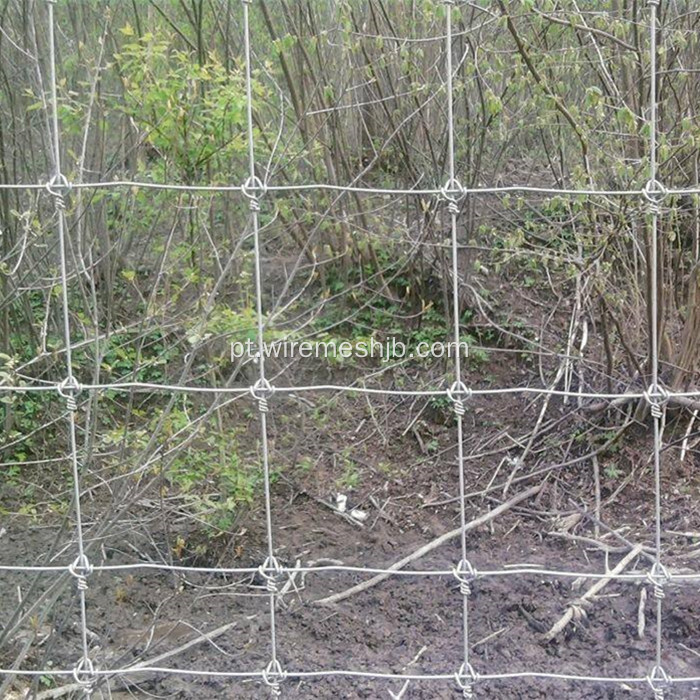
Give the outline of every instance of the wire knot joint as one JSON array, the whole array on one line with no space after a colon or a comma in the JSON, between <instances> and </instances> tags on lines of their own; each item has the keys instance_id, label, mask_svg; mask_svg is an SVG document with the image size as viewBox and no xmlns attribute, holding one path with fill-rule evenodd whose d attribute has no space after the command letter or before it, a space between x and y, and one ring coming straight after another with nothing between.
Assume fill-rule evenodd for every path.
<instances>
[{"instance_id":1,"label":"wire knot joint","mask_svg":"<svg viewBox=\"0 0 700 700\"><path fill-rule=\"evenodd\" d=\"M462 693L464 700L471 700L475 697L474 688L478 680L478 675L471 665L471 664L466 663L461 666L459 670L455 675L455 680Z\"/></svg>"},{"instance_id":2,"label":"wire knot joint","mask_svg":"<svg viewBox=\"0 0 700 700\"><path fill-rule=\"evenodd\" d=\"M650 212L655 215L659 215L663 201L668 196L668 192L664 185L659 181L655 179L650 179L645 185L642 191L644 197L648 203Z\"/></svg>"},{"instance_id":3,"label":"wire knot joint","mask_svg":"<svg viewBox=\"0 0 700 700\"><path fill-rule=\"evenodd\" d=\"M260 198L266 193L267 189L264 183L256 176L251 176L245 181L241 187L241 192L249 201L249 207L252 212L260 212ZM250 0L243 0L244 4Z\"/></svg>"},{"instance_id":4,"label":"wire knot joint","mask_svg":"<svg viewBox=\"0 0 700 700\"><path fill-rule=\"evenodd\" d=\"M462 559L452 573L460 584L460 593L465 596L470 596L472 592L472 583L478 578L478 573L476 569L469 560Z\"/></svg>"},{"instance_id":5,"label":"wire knot joint","mask_svg":"<svg viewBox=\"0 0 700 700\"><path fill-rule=\"evenodd\" d=\"M644 397L649 405L652 416L656 419L662 418L664 405L665 406L669 399L669 393L661 386L657 384L655 385L651 385L644 393Z\"/></svg>"},{"instance_id":6,"label":"wire knot joint","mask_svg":"<svg viewBox=\"0 0 700 700\"><path fill-rule=\"evenodd\" d=\"M440 191L441 196L444 201L447 202L448 210L451 214L456 215L459 213L459 203L466 195L466 189L457 178L452 178L447 181Z\"/></svg>"},{"instance_id":7,"label":"wire knot joint","mask_svg":"<svg viewBox=\"0 0 700 700\"><path fill-rule=\"evenodd\" d=\"M85 696L89 698L92 694L96 685L97 677L96 670L90 658L85 655L73 669L72 674L76 684L80 686Z\"/></svg>"},{"instance_id":8,"label":"wire knot joint","mask_svg":"<svg viewBox=\"0 0 700 700\"><path fill-rule=\"evenodd\" d=\"M665 696L666 690L670 688L672 684L672 679L661 666L654 666L647 677L647 681L654 695L655 700L664 700Z\"/></svg>"},{"instance_id":9,"label":"wire knot joint","mask_svg":"<svg viewBox=\"0 0 700 700\"><path fill-rule=\"evenodd\" d=\"M48 193L54 200L54 205L57 211L65 211L66 207L66 195L72 189L72 185L62 173L57 173L51 177L45 186Z\"/></svg>"},{"instance_id":10,"label":"wire knot joint","mask_svg":"<svg viewBox=\"0 0 700 700\"><path fill-rule=\"evenodd\" d=\"M647 579L652 586L654 598L661 601L665 596L665 586L669 584L671 580L671 575L664 565L659 562L655 562L650 571L647 575Z\"/></svg>"},{"instance_id":11,"label":"wire knot joint","mask_svg":"<svg viewBox=\"0 0 700 700\"><path fill-rule=\"evenodd\" d=\"M265 582L265 587L268 592L273 595L279 593L279 581L283 575L283 571L281 566L275 557L268 557L262 565L258 569L258 573Z\"/></svg>"},{"instance_id":12,"label":"wire knot joint","mask_svg":"<svg viewBox=\"0 0 700 700\"><path fill-rule=\"evenodd\" d=\"M458 417L462 417L466 414L465 402L469 400L472 395L472 390L465 385L460 381L455 381L450 387L447 392L447 398L453 402L453 409Z\"/></svg>"},{"instance_id":13,"label":"wire knot joint","mask_svg":"<svg viewBox=\"0 0 700 700\"><path fill-rule=\"evenodd\" d=\"M77 411L77 396L81 390L81 386L75 378L71 374L57 385L57 391L62 398L66 400L66 405L69 411Z\"/></svg>"},{"instance_id":14,"label":"wire knot joint","mask_svg":"<svg viewBox=\"0 0 700 700\"><path fill-rule=\"evenodd\" d=\"M280 662L274 658L262 672L262 680L270 689L273 696L276 697L281 697L281 684L286 678L286 674L282 668Z\"/></svg>"},{"instance_id":15,"label":"wire knot joint","mask_svg":"<svg viewBox=\"0 0 700 700\"><path fill-rule=\"evenodd\" d=\"M252 396L258 403L258 408L261 413L265 413L269 412L269 400L274 392L274 389L266 379L261 378L249 389Z\"/></svg>"},{"instance_id":16,"label":"wire knot joint","mask_svg":"<svg viewBox=\"0 0 700 700\"><path fill-rule=\"evenodd\" d=\"M83 591L87 591L88 585L87 578L93 573L93 567L87 558L84 554L77 557L73 563L69 565L68 570L71 575L76 579L78 590Z\"/></svg>"}]
</instances>

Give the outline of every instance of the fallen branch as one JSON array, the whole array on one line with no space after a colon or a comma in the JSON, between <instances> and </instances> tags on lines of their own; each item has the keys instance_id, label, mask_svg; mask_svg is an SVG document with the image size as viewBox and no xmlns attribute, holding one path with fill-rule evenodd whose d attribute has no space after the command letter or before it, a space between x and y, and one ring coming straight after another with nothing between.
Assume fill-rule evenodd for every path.
<instances>
[{"instance_id":1,"label":"fallen branch","mask_svg":"<svg viewBox=\"0 0 700 700\"><path fill-rule=\"evenodd\" d=\"M546 395L533 431L530 436L525 448L520 456L516 458L516 461L503 489L503 496L506 495L518 471L524 463L532 448L546 413L553 394ZM564 360L560 365L554 379L549 386L549 390L554 390L560 381L569 360Z\"/></svg>"},{"instance_id":2,"label":"fallen branch","mask_svg":"<svg viewBox=\"0 0 700 700\"><path fill-rule=\"evenodd\" d=\"M646 400L636 397L620 397L610 400L604 400L586 405L582 407L582 411L591 413L600 412L607 409L621 407L633 402L638 402L641 404ZM689 409L695 411L700 411L700 402L691 398L680 396L672 396L668 399L667 404L672 407Z\"/></svg>"},{"instance_id":3,"label":"fallen branch","mask_svg":"<svg viewBox=\"0 0 700 700\"><path fill-rule=\"evenodd\" d=\"M132 672L137 671L141 668L158 666L161 662L193 647L204 641L210 641L220 636L236 625L239 621L233 621L189 641L173 650L164 652L152 658L129 667L125 670ZM35 696L36 700L54 700L82 690L83 686L76 683L50 689L39 693ZM100 680L111 678L109 675L103 675Z\"/></svg>"},{"instance_id":4,"label":"fallen branch","mask_svg":"<svg viewBox=\"0 0 700 700\"><path fill-rule=\"evenodd\" d=\"M322 599L313 602L318 605L326 605L336 603L368 589L378 584L391 576L391 572L400 570L410 563L420 558L431 551L462 534L462 527L450 531L433 540L399 561L390 566L388 570L350 588ZM538 494L543 487L543 483L528 489L513 497L503 504L471 521L464 526L465 533L475 529L480 526L488 523L500 515L522 502Z\"/></svg>"},{"instance_id":5,"label":"fallen branch","mask_svg":"<svg viewBox=\"0 0 700 700\"><path fill-rule=\"evenodd\" d=\"M609 449L632 423L634 419L628 418L624 424L613 434L611 438L591 452L585 454L567 461L539 468L527 474L522 475L513 479L511 483L516 483L549 473L556 470L559 470L573 466L589 460L595 455L600 455ZM481 490L465 494L464 499L476 497L482 497L491 492L499 490L504 487L502 484L495 484L487 487ZM435 507L449 504L460 500L460 496L454 496L438 501L433 501L425 505L421 507Z\"/></svg>"},{"instance_id":6,"label":"fallen branch","mask_svg":"<svg viewBox=\"0 0 700 700\"><path fill-rule=\"evenodd\" d=\"M555 638L558 634L562 632L571 621L580 619L586 616L585 607L594 600L595 596L612 580L624 570L642 551L642 545L637 545L618 563L606 577L598 580L579 598L568 605L565 613L551 628L548 632L544 634L543 639L548 642Z\"/></svg>"},{"instance_id":7,"label":"fallen branch","mask_svg":"<svg viewBox=\"0 0 700 700\"><path fill-rule=\"evenodd\" d=\"M684 462L688 449L689 436L691 434L694 423L698 416L699 411L696 408L693 412L690 420L684 435L681 452L679 460L680 462Z\"/></svg>"},{"instance_id":8,"label":"fallen branch","mask_svg":"<svg viewBox=\"0 0 700 700\"><path fill-rule=\"evenodd\" d=\"M286 603L284 601L284 596L293 588L296 593L300 590L296 585L296 579L299 574L299 570L301 566L301 561L297 558L294 568L290 573L286 582L280 591L276 599L275 604L278 609L283 606L286 607Z\"/></svg>"},{"instance_id":9,"label":"fallen branch","mask_svg":"<svg viewBox=\"0 0 700 700\"><path fill-rule=\"evenodd\" d=\"M639 640L644 638L646 622L645 611L647 595L647 589L643 586L640 591L640 599L638 609L637 631Z\"/></svg>"},{"instance_id":10,"label":"fallen branch","mask_svg":"<svg viewBox=\"0 0 700 700\"><path fill-rule=\"evenodd\" d=\"M404 696L410 685L410 681L406 680L400 691L398 693L394 693L390 690L388 691L390 696L393 700L402 700Z\"/></svg>"}]
</instances>

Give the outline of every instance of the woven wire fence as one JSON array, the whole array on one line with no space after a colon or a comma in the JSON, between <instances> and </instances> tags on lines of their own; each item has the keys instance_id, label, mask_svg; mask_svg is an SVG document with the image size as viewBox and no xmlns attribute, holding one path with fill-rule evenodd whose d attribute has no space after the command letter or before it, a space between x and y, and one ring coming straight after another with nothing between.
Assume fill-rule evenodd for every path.
<instances>
[{"instance_id":1,"label":"woven wire fence","mask_svg":"<svg viewBox=\"0 0 700 700\"><path fill-rule=\"evenodd\" d=\"M671 398L700 398L700 392L669 392L659 382L658 279L659 222L667 196L700 193L700 187L666 188L657 178L657 48L659 0L647 0L650 89L648 111L649 182L639 190L566 189L519 186L465 188L460 182L455 150L453 39L453 0L445 0L444 71L448 126L447 143L448 178L442 186L420 189L380 189L351 184L342 186L320 183L281 185L261 180L256 163L252 101L250 12L255 0L243 0L243 24L247 110L248 179L244 183L225 186L185 185L135 181L69 182L61 169L61 139L57 101L56 21L53 0L48 0L49 40L50 141L53 153L54 173L47 183L1 184L1 188L44 191L53 199L60 254L60 279L66 376L62 381L0 386L0 393L55 392L65 401L71 460L77 548L75 559L69 566L0 566L1 572L69 573L75 580L78 592L82 655L72 668L0 669L0 675L70 678L89 697L105 678L151 673L258 680L275 696L284 695L284 680L332 677L364 678L380 681L442 681L451 685L466 698L477 697L479 684L514 679L539 679L647 686L651 698L671 697L673 685L700 683L700 677L671 677L663 665L664 589L672 582L700 583L700 573L672 573L665 565L662 545L660 459L666 407ZM72 190L134 187L155 190L238 193L249 205L249 229L253 237L258 347L264 346L260 210L274 193L327 190L393 197L430 196L440 200L450 229L453 337L458 348L460 340L459 315L458 220L464 198L489 193L531 193L569 197L637 197L646 204L651 228L653 258L650 265L651 384L645 392L600 393L532 387L471 388L464 383L460 355L456 352L448 389L422 390L393 390L344 385L273 386L267 375L264 353L259 353L257 381L250 387L194 386L147 382L79 383L74 376L68 286L66 196ZM653 422L654 525L655 545L653 564L647 572L627 573L607 570L596 573L531 567L526 565L477 570L471 562L466 530L464 448L468 437L464 419L470 397L515 394L587 398L609 401L643 399L649 404ZM456 417L461 539L461 559L448 569L418 570L364 566L329 565L285 567L277 560L273 531L270 452L268 444L268 413L274 410L274 395L320 391L378 395L444 397L450 401ZM122 391L247 396L258 407L262 458L267 558L254 568L193 567L150 562L92 565L87 555L81 507L81 468L76 433L81 394ZM655 602L655 655L649 659L647 675L616 677L518 670L507 673L490 673L488 668L475 668L470 657L470 620L472 584L482 578L532 575L651 583ZM291 574L340 572L369 576L434 577L454 576L459 585L462 626L462 665L458 668L447 668L441 673L388 673L365 669L297 669L278 643L277 597ZM138 665L119 668L101 668L91 657L89 641L89 576L94 572L123 572L136 570L229 574L257 574L264 579L269 606L269 662L264 667L222 671Z\"/></svg>"}]
</instances>

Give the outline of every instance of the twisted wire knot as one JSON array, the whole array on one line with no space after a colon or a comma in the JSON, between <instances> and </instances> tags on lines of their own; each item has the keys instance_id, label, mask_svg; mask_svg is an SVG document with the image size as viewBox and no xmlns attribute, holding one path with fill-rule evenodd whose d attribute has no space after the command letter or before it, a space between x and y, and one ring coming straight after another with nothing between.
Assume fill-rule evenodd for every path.
<instances>
[{"instance_id":1,"label":"twisted wire knot","mask_svg":"<svg viewBox=\"0 0 700 700\"><path fill-rule=\"evenodd\" d=\"M458 417L462 417L466 414L465 402L471 398L472 394L472 390L465 385L460 381L455 381L450 387L447 392L447 396L453 403L453 410Z\"/></svg>"},{"instance_id":2,"label":"twisted wire knot","mask_svg":"<svg viewBox=\"0 0 700 700\"><path fill-rule=\"evenodd\" d=\"M474 688L478 680L478 675L470 664L467 663L462 665L459 670L455 675L455 680L462 693L464 700L473 700L475 695Z\"/></svg>"},{"instance_id":3,"label":"twisted wire knot","mask_svg":"<svg viewBox=\"0 0 700 700\"><path fill-rule=\"evenodd\" d=\"M651 385L644 393L644 397L650 407L651 415L656 419L661 419L663 414L663 408L667 403L669 399L669 393L661 386L657 384L655 385Z\"/></svg>"},{"instance_id":4,"label":"twisted wire knot","mask_svg":"<svg viewBox=\"0 0 700 700\"><path fill-rule=\"evenodd\" d=\"M265 194L267 189L264 183L256 176L251 176L245 181L241 187L241 192L249 201L249 207L252 212L260 212L260 198ZM243 0L244 2L248 2L248 0Z\"/></svg>"},{"instance_id":5,"label":"twisted wire knot","mask_svg":"<svg viewBox=\"0 0 700 700\"><path fill-rule=\"evenodd\" d=\"M86 591L88 588L88 584L87 577L91 575L93 571L93 567L85 555L77 557L75 561L69 565L68 570L71 575L76 578L77 587L79 591Z\"/></svg>"},{"instance_id":6,"label":"twisted wire knot","mask_svg":"<svg viewBox=\"0 0 700 700\"><path fill-rule=\"evenodd\" d=\"M279 590L278 580L283 576L283 571L281 566L275 557L268 557L263 564L258 567L258 573L265 582L265 586L267 591L272 594L277 594Z\"/></svg>"},{"instance_id":7,"label":"twisted wire knot","mask_svg":"<svg viewBox=\"0 0 700 700\"><path fill-rule=\"evenodd\" d=\"M453 571L453 574L460 584L460 593L465 596L470 596L472 592L471 584L477 579L478 575L476 568L472 565L470 561L462 559Z\"/></svg>"},{"instance_id":8,"label":"twisted wire knot","mask_svg":"<svg viewBox=\"0 0 700 700\"><path fill-rule=\"evenodd\" d=\"M655 562L650 571L647 575L647 579L653 588L653 595L655 599L660 600L665 599L665 587L671 580L671 575L664 565L659 562Z\"/></svg>"},{"instance_id":9,"label":"twisted wire knot","mask_svg":"<svg viewBox=\"0 0 700 700\"><path fill-rule=\"evenodd\" d=\"M459 202L466 196L466 190L462 184L456 178L452 178L447 181L440 191L442 199L447 202L447 208L450 213L455 215L459 213Z\"/></svg>"},{"instance_id":10,"label":"twisted wire knot","mask_svg":"<svg viewBox=\"0 0 700 700\"><path fill-rule=\"evenodd\" d=\"M654 695L654 700L664 700L665 698L665 688L657 687L652 686L652 691Z\"/></svg>"},{"instance_id":11,"label":"twisted wire knot","mask_svg":"<svg viewBox=\"0 0 700 700\"><path fill-rule=\"evenodd\" d=\"M647 681L654 695L655 700L664 700L665 696L665 691L671 686L672 682L671 678L661 666L654 666L650 673L647 677Z\"/></svg>"},{"instance_id":12,"label":"twisted wire knot","mask_svg":"<svg viewBox=\"0 0 700 700\"><path fill-rule=\"evenodd\" d=\"M281 684L286 678L286 673L282 668L280 662L274 658L262 672L262 680L270 689L273 696L277 697L281 696Z\"/></svg>"},{"instance_id":13,"label":"twisted wire knot","mask_svg":"<svg viewBox=\"0 0 700 700\"><path fill-rule=\"evenodd\" d=\"M655 179L650 179L645 185L642 191L644 197L648 203L649 210L652 214L657 215L660 213L662 203L667 196L668 192L664 185L659 181Z\"/></svg>"},{"instance_id":14,"label":"twisted wire knot","mask_svg":"<svg viewBox=\"0 0 700 700\"><path fill-rule=\"evenodd\" d=\"M265 413L269 412L269 398L273 395L274 389L266 379L261 378L250 388L250 392L253 397L258 403L258 408L261 413Z\"/></svg>"},{"instance_id":15,"label":"twisted wire knot","mask_svg":"<svg viewBox=\"0 0 700 700\"><path fill-rule=\"evenodd\" d=\"M647 5L650 7L659 7L660 5L660 0L647 0Z\"/></svg>"},{"instance_id":16,"label":"twisted wire knot","mask_svg":"<svg viewBox=\"0 0 700 700\"><path fill-rule=\"evenodd\" d=\"M57 212L65 211L66 207L66 201L64 191L69 192L73 186L62 173L56 173L45 185L48 194L54 198L54 205Z\"/></svg>"},{"instance_id":17,"label":"twisted wire knot","mask_svg":"<svg viewBox=\"0 0 700 700\"><path fill-rule=\"evenodd\" d=\"M85 697L90 697L94 690L97 680L97 676L95 668L90 658L85 655L73 669L72 674L76 684L80 686L83 692Z\"/></svg>"},{"instance_id":18,"label":"twisted wire knot","mask_svg":"<svg viewBox=\"0 0 700 700\"><path fill-rule=\"evenodd\" d=\"M71 375L70 375L60 382L57 388L59 395L66 400L66 406L69 411L77 411L77 396L81 390L81 386L75 378Z\"/></svg>"}]
</instances>

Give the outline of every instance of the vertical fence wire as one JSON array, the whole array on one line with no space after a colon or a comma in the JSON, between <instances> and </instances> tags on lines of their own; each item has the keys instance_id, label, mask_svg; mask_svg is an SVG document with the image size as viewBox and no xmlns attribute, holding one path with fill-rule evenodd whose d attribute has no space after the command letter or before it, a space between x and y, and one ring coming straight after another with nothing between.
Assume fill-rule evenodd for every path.
<instances>
[{"instance_id":1,"label":"vertical fence wire","mask_svg":"<svg viewBox=\"0 0 700 700\"><path fill-rule=\"evenodd\" d=\"M267 417L272 389L266 377L265 367L262 271L260 237L260 198L264 193L264 186L256 173L253 114L250 21L250 6L253 0L242 0L245 62L248 156L249 175L241 190L248 199L250 211L249 224L252 230L254 249L257 337L258 352L256 358L259 370L259 377L251 392L258 403L260 422L261 448L263 467L267 553L267 558L260 568L259 573L265 582L269 597L270 643L270 660L262 675L263 680L275 697L281 694L280 684L284 677L277 653L276 602L281 571L274 554Z\"/></svg>"},{"instance_id":2,"label":"vertical fence wire","mask_svg":"<svg viewBox=\"0 0 700 700\"><path fill-rule=\"evenodd\" d=\"M648 0L649 16L649 64L650 68L649 89L649 179L644 192L649 204L651 233L650 237L651 259L649 264L650 280L649 288L650 324L651 385L647 394L647 400L650 406L653 425L654 518L655 526L655 559L650 575L656 604L655 663L649 677L649 683L656 699L663 700L669 685L669 678L662 664L663 609L664 587L669 577L662 561L661 534L661 465L662 429L668 396L659 381L659 312L658 305L659 283L658 257L659 249L659 220L661 213L661 206L666 194L665 188L657 178L657 133L658 129L657 106L658 94L657 45L659 0Z\"/></svg>"},{"instance_id":3,"label":"vertical fence wire","mask_svg":"<svg viewBox=\"0 0 700 700\"><path fill-rule=\"evenodd\" d=\"M72 472L74 509L78 556L69 568L77 583L80 611L80 625L82 657L73 669L75 679L88 698L92 693L96 679L95 670L91 659L88 638L86 594L88 586L87 579L92 569L85 551L81 502L80 471L77 442L77 397L80 387L73 373L70 309L67 264L67 246L66 197L71 187L61 168L61 157L56 68L56 38L55 0L48 0L49 82L51 109L49 142L52 147L53 175L46 187L53 199L57 223L60 273L60 286L62 310L66 377L58 386L58 393L66 401L69 435L69 443Z\"/></svg>"},{"instance_id":4,"label":"vertical fence wire","mask_svg":"<svg viewBox=\"0 0 700 700\"><path fill-rule=\"evenodd\" d=\"M468 559L466 536L466 510L464 460L464 429L465 401L470 395L462 380L460 336L460 302L459 253L457 222L459 211L459 201L464 195L463 188L455 173L455 145L452 43L453 0L444 0L445 14L445 78L447 105L447 152L448 180L443 189L443 196L446 201L451 235L452 303L454 358L454 381L450 389L457 426L457 450L461 536L461 559L454 572L460 584L459 590L462 595L462 617L463 663L456 675L456 680L465 698L472 698L476 676L470 662L469 621L469 599L475 572Z\"/></svg>"}]
</instances>

